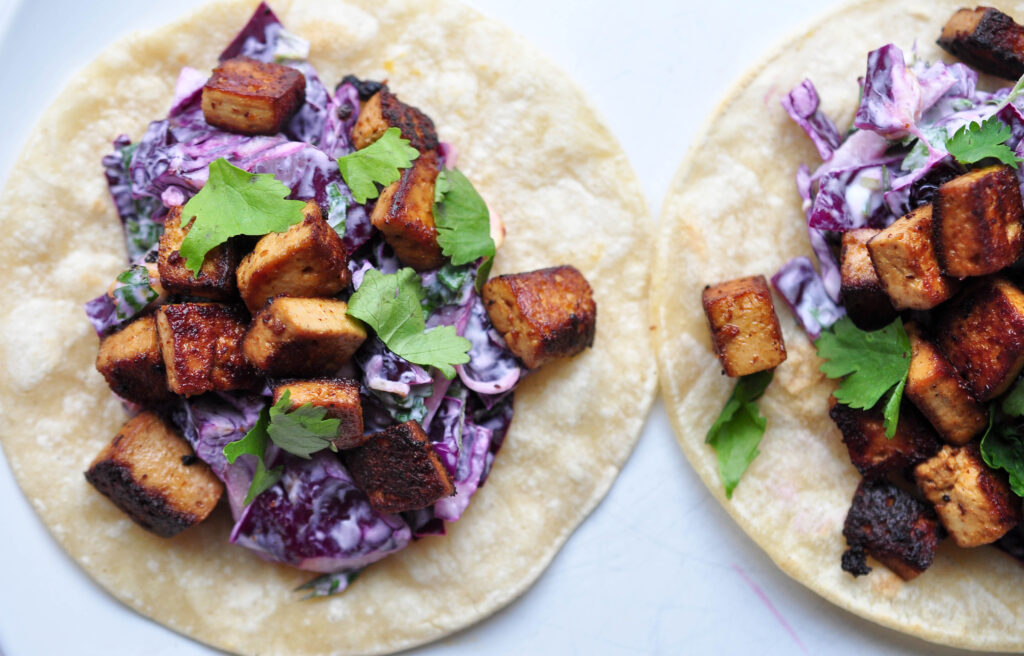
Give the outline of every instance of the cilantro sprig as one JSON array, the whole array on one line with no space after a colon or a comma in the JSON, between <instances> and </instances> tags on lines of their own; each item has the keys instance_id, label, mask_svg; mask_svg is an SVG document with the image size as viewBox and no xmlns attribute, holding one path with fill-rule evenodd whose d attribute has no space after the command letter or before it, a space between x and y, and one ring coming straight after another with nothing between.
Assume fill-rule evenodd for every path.
<instances>
[{"instance_id":1,"label":"cilantro sprig","mask_svg":"<svg viewBox=\"0 0 1024 656\"><path fill-rule=\"evenodd\" d=\"M705 441L716 451L719 473L725 488L727 499L731 497L743 474L759 453L758 447L765 431L767 420L760 413L757 402L773 378L774 370L767 370L739 378L721 413L709 430Z\"/></svg>"},{"instance_id":2,"label":"cilantro sprig","mask_svg":"<svg viewBox=\"0 0 1024 656\"><path fill-rule=\"evenodd\" d=\"M947 151L962 164L972 164L987 159L995 159L1016 169L1021 159L1005 144L1012 134L1011 127L993 115L982 123L973 122L963 126L947 139L945 146Z\"/></svg>"},{"instance_id":3,"label":"cilantro sprig","mask_svg":"<svg viewBox=\"0 0 1024 656\"><path fill-rule=\"evenodd\" d=\"M361 205L379 195L378 184L386 186L400 179L402 169L409 168L419 155L418 151L409 145L409 140L402 138L400 130L393 127L387 129L380 138L368 146L337 159L339 170L355 201Z\"/></svg>"},{"instance_id":4,"label":"cilantro sprig","mask_svg":"<svg viewBox=\"0 0 1024 656\"><path fill-rule=\"evenodd\" d=\"M983 459L989 467L1006 471L1012 491L1019 496L1024 496L1024 428L1018 420L1024 415L1024 380L1019 380L999 404L993 403L990 407L988 426L980 441L980 451Z\"/></svg>"},{"instance_id":5,"label":"cilantro sprig","mask_svg":"<svg viewBox=\"0 0 1024 656\"><path fill-rule=\"evenodd\" d=\"M472 262L482 257L493 257L496 251L495 244L490 233L490 217L487 205L467 178L457 169L441 171L435 186L434 220L437 232L437 242L441 246L443 255L450 257L453 265L457 266Z\"/></svg>"},{"instance_id":6,"label":"cilantro sprig","mask_svg":"<svg viewBox=\"0 0 1024 656\"><path fill-rule=\"evenodd\" d=\"M250 431L240 440L236 440L224 446L223 452L227 459L229 464L234 464L238 457L246 454L255 456L257 460L256 470L243 504L248 505L257 497L276 483L283 474L283 465L268 470L265 461L265 453L269 438L267 430L270 421L268 408L264 408L261 412L258 421Z\"/></svg>"}]
</instances>

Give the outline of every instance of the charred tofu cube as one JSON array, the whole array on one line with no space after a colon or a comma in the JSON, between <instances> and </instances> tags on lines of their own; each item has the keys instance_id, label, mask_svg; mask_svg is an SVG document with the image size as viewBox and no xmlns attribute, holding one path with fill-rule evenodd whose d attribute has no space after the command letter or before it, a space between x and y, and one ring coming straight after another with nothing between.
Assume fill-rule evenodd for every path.
<instances>
[{"instance_id":1,"label":"charred tofu cube","mask_svg":"<svg viewBox=\"0 0 1024 656\"><path fill-rule=\"evenodd\" d=\"M452 477L434 450L428 437L416 422L410 421L392 426L381 432L371 435L365 444L345 452L345 462L356 483L368 496L372 507L379 512L389 514L425 508L455 493Z\"/></svg>"},{"instance_id":2,"label":"charred tofu cube","mask_svg":"<svg viewBox=\"0 0 1024 656\"><path fill-rule=\"evenodd\" d=\"M922 336L921 332L914 324L908 324L906 328L911 342L912 352L905 392L907 396L925 416L942 438L949 443L959 445L965 444L986 427L989 418L984 408L968 391L964 382L946 358L932 342Z\"/></svg>"},{"instance_id":3,"label":"charred tofu cube","mask_svg":"<svg viewBox=\"0 0 1024 656\"><path fill-rule=\"evenodd\" d=\"M727 376L738 377L773 368L785 361L787 355L783 338L768 284L762 275L737 279L705 287L702 296L703 307L710 326L713 348Z\"/></svg>"},{"instance_id":4,"label":"charred tofu cube","mask_svg":"<svg viewBox=\"0 0 1024 656\"><path fill-rule=\"evenodd\" d=\"M380 230L402 264L420 271L440 267L445 260L438 242L433 213L435 183L440 167L437 151L428 151L416 159L411 167L402 171L400 179L383 189L371 215L371 223Z\"/></svg>"},{"instance_id":5,"label":"charred tofu cube","mask_svg":"<svg viewBox=\"0 0 1024 656\"><path fill-rule=\"evenodd\" d=\"M362 409L359 393L359 384L353 380L337 378L281 381L273 387L273 397L275 405L287 390L293 410L308 403L315 407L327 409L326 417L340 420L338 437L333 440L334 447L340 450L353 448L364 443L368 436L364 436Z\"/></svg>"},{"instance_id":6,"label":"charred tofu cube","mask_svg":"<svg viewBox=\"0 0 1024 656\"><path fill-rule=\"evenodd\" d=\"M946 24L937 42L942 48L979 70L1008 79L1017 80L1024 72L1024 29L1009 16L992 7L978 7L974 9L962 8L953 15Z\"/></svg>"},{"instance_id":7,"label":"charred tofu cube","mask_svg":"<svg viewBox=\"0 0 1024 656\"><path fill-rule=\"evenodd\" d=\"M157 328L161 353L167 373L167 385L175 393L186 397L212 391L257 388L260 382L256 371L243 352L242 343L246 329L246 316L244 310L232 306L210 303L184 303L161 306L156 313Z\"/></svg>"},{"instance_id":8,"label":"charred tofu cube","mask_svg":"<svg viewBox=\"0 0 1024 656\"><path fill-rule=\"evenodd\" d=\"M882 287L889 296L892 306L898 310L911 309L925 310L936 306L952 297L958 288L956 281L943 274L939 266L933 243L932 208L930 204L918 208L899 219L868 241L867 247Z\"/></svg>"},{"instance_id":9,"label":"charred tofu cube","mask_svg":"<svg viewBox=\"0 0 1024 656\"><path fill-rule=\"evenodd\" d=\"M171 537L185 529L202 521L212 512L223 492L223 486L207 465L198 459L185 439L155 413L146 411L128 421L109 444L96 457L85 474L87 480L139 525L161 537Z\"/></svg>"},{"instance_id":10,"label":"charred tofu cube","mask_svg":"<svg viewBox=\"0 0 1024 656\"><path fill-rule=\"evenodd\" d=\"M400 129L402 137L409 140L411 146L423 153L437 149L439 144L434 125L431 119L418 109L403 103L385 87L367 101L362 106L352 134L353 143L357 149L362 149L376 141L388 128L395 127Z\"/></svg>"},{"instance_id":11,"label":"charred tofu cube","mask_svg":"<svg viewBox=\"0 0 1024 656\"><path fill-rule=\"evenodd\" d=\"M866 478L879 478L890 472L899 472L932 456L938 451L941 445L935 432L925 419L908 402L901 405L896 431L891 439L884 434L883 402L868 410L855 409L838 403L831 397L829 414L841 432L852 462L859 472Z\"/></svg>"},{"instance_id":12,"label":"charred tofu cube","mask_svg":"<svg viewBox=\"0 0 1024 656\"><path fill-rule=\"evenodd\" d=\"M871 568L866 565L866 556L870 555L905 580L912 580L932 564L941 534L941 530L933 510L910 494L883 480L862 480L857 489L844 524L843 534L849 548L842 556L842 569L856 576L867 574Z\"/></svg>"},{"instance_id":13,"label":"charred tofu cube","mask_svg":"<svg viewBox=\"0 0 1024 656\"><path fill-rule=\"evenodd\" d=\"M208 298L214 300L228 300L237 295L235 270L238 265L239 258L238 249L230 242L216 247L206 254L198 277L186 266L185 260L180 254L181 245L194 223L194 218L184 226L181 225L181 206L174 206L165 219L164 231L159 240L159 251L158 268L162 286L171 293Z\"/></svg>"},{"instance_id":14,"label":"charred tofu cube","mask_svg":"<svg viewBox=\"0 0 1024 656\"><path fill-rule=\"evenodd\" d=\"M878 275L872 263L866 245L869 240L881 231L876 229L865 228L843 232L841 251L841 298L851 320L862 330L877 330L889 324L896 318L897 314L880 282Z\"/></svg>"},{"instance_id":15,"label":"charred tofu cube","mask_svg":"<svg viewBox=\"0 0 1024 656\"><path fill-rule=\"evenodd\" d=\"M939 186L933 204L933 241L940 265L947 275L959 278L994 273L1012 264L1019 256L1024 245L1024 214L1018 180L1014 170L1008 166L1001 165L978 169L957 177Z\"/></svg>"},{"instance_id":16,"label":"charred tofu cube","mask_svg":"<svg viewBox=\"0 0 1024 656\"><path fill-rule=\"evenodd\" d=\"M347 267L347 255L340 237L322 218L316 202L310 201L304 208L304 220L281 233L270 233L260 239L252 252L243 259L237 270L237 282L239 291L250 312L255 313L273 296L284 295L299 297L331 296L343 290L350 283L351 275Z\"/></svg>"},{"instance_id":17,"label":"charred tofu cube","mask_svg":"<svg viewBox=\"0 0 1024 656\"><path fill-rule=\"evenodd\" d=\"M95 367L103 375L111 389L119 396L136 404L147 405L170 399L172 395L168 388L165 370L157 336L156 321L153 315L147 315L133 321L119 331L102 339Z\"/></svg>"},{"instance_id":18,"label":"charred tofu cube","mask_svg":"<svg viewBox=\"0 0 1024 656\"><path fill-rule=\"evenodd\" d=\"M347 315L347 305L343 301L319 298L276 297L254 317L244 341L244 351L249 360L270 377L312 377L333 375L354 353L368 336L361 322Z\"/></svg>"},{"instance_id":19,"label":"charred tofu cube","mask_svg":"<svg viewBox=\"0 0 1024 656\"><path fill-rule=\"evenodd\" d=\"M243 56L223 61L213 72L202 91L201 106L206 121L209 125L229 131L253 135L272 135L278 133L289 118L303 104L305 97L305 79L303 74L296 69L274 63L266 63Z\"/></svg>"},{"instance_id":20,"label":"charred tofu cube","mask_svg":"<svg viewBox=\"0 0 1024 656\"><path fill-rule=\"evenodd\" d=\"M1024 293L1002 276L978 280L967 288L952 302L942 309L936 330L939 348L967 384L969 391L981 402L989 401L1005 392L1024 367Z\"/></svg>"},{"instance_id":21,"label":"charred tofu cube","mask_svg":"<svg viewBox=\"0 0 1024 656\"><path fill-rule=\"evenodd\" d=\"M1000 538L1021 521L1021 500L1013 494L1004 476L988 468L983 461L977 445L971 444L961 447L946 446L934 457L915 467L915 476L918 486L934 507L942 523L959 547L973 547L992 543Z\"/></svg>"},{"instance_id":22,"label":"charred tofu cube","mask_svg":"<svg viewBox=\"0 0 1024 656\"><path fill-rule=\"evenodd\" d=\"M490 280L483 286L482 297L493 325L503 336L512 352L519 357L528 368L533 369L555 358L574 355L593 345L597 311L591 288L581 273L572 266L562 266L522 273L502 275Z\"/></svg>"}]
</instances>

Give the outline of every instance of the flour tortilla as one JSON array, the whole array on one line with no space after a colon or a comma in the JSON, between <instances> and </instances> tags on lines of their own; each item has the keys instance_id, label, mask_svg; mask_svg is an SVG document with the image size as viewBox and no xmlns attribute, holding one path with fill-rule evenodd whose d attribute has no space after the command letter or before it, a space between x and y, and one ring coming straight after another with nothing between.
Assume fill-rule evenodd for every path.
<instances>
[{"instance_id":1,"label":"flour tortilla","mask_svg":"<svg viewBox=\"0 0 1024 656\"><path fill-rule=\"evenodd\" d=\"M448 535L423 540L371 567L340 597L302 602L293 589L314 575L264 561L227 542L231 516L222 506L211 520L168 541L147 534L86 484L82 472L126 418L94 367L98 341L83 313L82 303L101 292L126 265L119 224L98 162L118 133L140 137L149 121L166 115L180 66L212 69L221 50L248 19L256 3L231 1L209 5L168 28L124 38L78 74L36 126L0 199L0 294L7 304L0 320L0 441L26 497L67 552L101 585L129 606L180 633L231 652L269 654L386 653L440 638L487 616L527 589L610 486L632 449L654 394L656 379L648 327L647 286L651 223L637 180L618 144L575 85L510 30L452 1L308 0L273 4L286 28L312 41L311 60L327 85L349 73L388 81L396 94L433 116L442 139L457 145L460 167L504 220L509 235L496 260L495 274L571 262L583 272L594 288L600 315L594 347L577 357L547 365L527 379L516 393L516 417L489 479Z\"/></svg>"}]
</instances>

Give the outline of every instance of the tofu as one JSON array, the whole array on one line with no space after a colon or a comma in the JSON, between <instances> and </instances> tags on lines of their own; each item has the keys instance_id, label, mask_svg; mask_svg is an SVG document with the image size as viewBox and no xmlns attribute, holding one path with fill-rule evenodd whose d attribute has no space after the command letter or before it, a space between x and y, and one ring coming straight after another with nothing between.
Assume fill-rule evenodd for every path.
<instances>
[{"instance_id":1,"label":"tofu","mask_svg":"<svg viewBox=\"0 0 1024 656\"><path fill-rule=\"evenodd\" d=\"M165 220L164 231L159 240L158 271L162 287L171 293L206 298L213 300L230 300L237 296L236 278L235 271L239 262L238 248L230 241L214 248L205 255L198 277L186 266L185 260L180 254L181 245L194 223L194 218L183 227L181 225L182 206L173 206Z\"/></svg>"},{"instance_id":2,"label":"tofu","mask_svg":"<svg viewBox=\"0 0 1024 656\"><path fill-rule=\"evenodd\" d=\"M456 494L452 477L436 453L427 435L414 420L394 425L381 432L371 435L365 444L344 453L344 460L357 485L366 493L373 508L380 513L389 514L426 508L441 499Z\"/></svg>"},{"instance_id":3,"label":"tofu","mask_svg":"<svg viewBox=\"0 0 1024 656\"><path fill-rule=\"evenodd\" d=\"M959 547L981 546L996 541L1021 521L1021 500L1013 494L1004 476L988 468L983 461L976 444L960 447L945 446L936 456L918 465L914 472L917 484L925 496L933 505L943 525Z\"/></svg>"},{"instance_id":4,"label":"tofu","mask_svg":"<svg viewBox=\"0 0 1024 656\"><path fill-rule=\"evenodd\" d=\"M215 508L223 492L223 486L207 465L198 459L185 439L156 413L146 411L129 420L112 440L95 458L85 473L87 481L142 527L161 537L171 537L204 520Z\"/></svg>"},{"instance_id":5,"label":"tofu","mask_svg":"<svg viewBox=\"0 0 1024 656\"><path fill-rule=\"evenodd\" d=\"M1012 264L1018 259L1024 246L1024 207L1016 174L1009 166L1002 165L976 169L938 186L933 203L933 241L940 266L947 275L959 278L995 273Z\"/></svg>"},{"instance_id":6,"label":"tofu","mask_svg":"<svg viewBox=\"0 0 1024 656\"><path fill-rule=\"evenodd\" d=\"M285 123L304 101L306 81L303 74L296 69L275 63L266 63L242 56L224 61L216 68L202 90L201 106L206 122L210 125L228 131L252 135L272 135L280 132Z\"/></svg>"},{"instance_id":7,"label":"tofu","mask_svg":"<svg viewBox=\"0 0 1024 656\"><path fill-rule=\"evenodd\" d=\"M855 409L837 402L831 396L829 414L841 432L843 441L847 446L851 461L864 478L880 478L891 472L900 472L934 455L942 446L935 432L924 417L911 404L904 402L901 406L896 431L892 439L885 436L883 411L884 404L880 403L870 410Z\"/></svg>"},{"instance_id":8,"label":"tofu","mask_svg":"<svg viewBox=\"0 0 1024 656\"><path fill-rule=\"evenodd\" d=\"M928 204L915 209L870 239L867 244L868 251L882 287L887 294L893 307L898 310L913 309L923 310L930 309L951 298L958 289L958 282L944 274L939 265L933 244L932 205Z\"/></svg>"},{"instance_id":9,"label":"tofu","mask_svg":"<svg viewBox=\"0 0 1024 656\"><path fill-rule=\"evenodd\" d=\"M151 315L146 315L133 321L119 331L102 339L96 361L96 368L103 376L113 392L126 400L141 405L151 405L170 399L172 395L167 385L165 369L158 342L155 317Z\"/></svg>"},{"instance_id":10,"label":"tofu","mask_svg":"<svg viewBox=\"0 0 1024 656\"><path fill-rule=\"evenodd\" d=\"M951 17L944 27L937 43L944 49L970 65L984 72L1012 80L1018 79L1024 72L1024 29L1009 16L992 7L978 7L974 9L962 8Z\"/></svg>"},{"instance_id":11,"label":"tofu","mask_svg":"<svg viewBox=\"0 0 1024 656\"><path fill-rule=\"evenodd\" d=\"M354 147L361 150L379 139L388 128L395 127L400 129L402 137L409 140L411 146L423 153L437 149L439 144L436 131L432 120L417 108L404 104L393 94L385 86L362 105L359 116L353 129L352 138Z\"/></svg>"},{"instance_id":12,"label":"tofu","mask_svg":"<svg viewBox=\"0 0 1024 656\"><path fill-rule=\"evenodd\" d=\"M841 286L840 291L841 299L848 315L855 325L863 330L877 330L889 324L896 318L897 314L880 282L866 245L869 240L882 230L864 228L843 232L840 259Z\"/></svg>"},{"instance_id":13,"label":"tofu","mask_svg":"<svg viewBox=\"0 0 1024 656\"><path fill-rule=\"evenodd\" d=\"M270 377L313 377L334 375L351 357L367 337L366 330L360 321L347 315L347 304L339 299L277 297L265 306L254 318L244 339L244 354L251 362Z\"/></svg>"},{"instance_id":14,"label":"tofu","mask_svg":"<svg viewBox=\"0 0 1024 656\"><path fill-rule=\"evenodd\" d=\"M995 276L978 280L968 287L953 301L941 309L935 331L938 347L966 383L968 389L977 400L983 402L989 401L1005 392L1024 367L1024 294L1006 278Z\"/></svg>"},{"instance_id":15,"label":"tofu","mask_svg":"<svg viewBox=\"0 0 1024 656\"><path fill-rule=\"evenodd\" d=\"M523 361L527 368L533 369L556 358L572 356L591 346L595 335L597 310L592 291L584 276L572 266L564 265L530 272L503 275L491 279L482 287L482 298L492 323L503 336L510 350Z\"/></svg>"},{"instance_id":16,"label":"tofu","mask_svg":"<svg viewBox=\"0 0 1024 656\"><path fill-rule=\"evenodd\" d=\"M333 440L334 447L340 450L354 448L364 443L369 436L364 436L362 408L359 392L359 384L353 380L338 378L323 378L319 379L279 381L273 388L273 398L275 405L287 390L291 403L291 408L295 409L308 403L318 408L326 409L326 417L340 420L338 437Z\"/></svg>"},{"instance_id":17,"label":"tofu","mask_svg":"<svg viewBox=\"0 0 1024 656\"><path fill-rule=\"evenodd\" d=\"M437 268L444 264L445 260L438 242L433 212L435 183L440 171L440 163L437 151L427 151L415 160L411 167L402 171L399 180L384 188L371 214L371 222L382 234L402 264L420 271Z\"/></svg>"},{"instance_id":18,"label":"tofu","mask_svg":"<svg viewBox=\"0 0 1024 656\"><path fill-rule=\"evenodd\" d=\"M934 344L923 336L915 324L907 324L906 328L910 339L912 352L905 392L906 396L928 420L943 440L953 445L964 445L988 426L988 415L985 409L969 392L966 385L946 358Z\"/></svg>"},{"instance_id":19,"label":"tofu","mask_svg":"<svg viewBox=\"0 0 1024 656\"><path fill-rule=\"evenodd\" d=\"M309 201L303 210L305 219L282 233L270 233L260 239L252 252L244 257L237 270L237 285L242 298L251 313L255 314L270 297L281 295L304 297L332 296L346 288L351 280L345 248L338 234L322 219L319 208L314 201Z\"/></svg>"},{"instance_id":20,"label":"tofu","mask_svg":"<svg viewBox=\"0 0 1024 656\"><path fill-rule=\"evenodd\" d=\"M262 385L256 371L243 352L242 341L245 335L247 318L243 310L237 307L212 303L183 303L160 306L156 313L157 329L161 353L166 370L168 387L177 395L191 396L211 391L225 391L239 389L256 389Z\"/></svg>"},{"instance_id":21,"label":"tofu","mask_svg":"<svg viewBox=\"0 0 1024 656\"><path fill-rule=\"evenodd\" d=\"M727 281L719 284L705 286L702 295L702 303L710 328L714 352L721 362L724 372L730 377L738 377L773 368L784 362L787 356L785 345L768 284L763 276L755 276Z\"/></svg>"}]
</instances>

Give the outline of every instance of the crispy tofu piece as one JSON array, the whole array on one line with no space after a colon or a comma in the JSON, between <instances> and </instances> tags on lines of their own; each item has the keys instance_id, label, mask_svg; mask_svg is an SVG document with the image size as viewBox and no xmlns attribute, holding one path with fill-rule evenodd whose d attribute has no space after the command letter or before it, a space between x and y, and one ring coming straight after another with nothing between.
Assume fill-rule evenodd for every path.
<instances>
[{"instance_id":1,"label":"crispy tofu piece","mask_svg":"<svg viewBox=\"0 0 1024 656\"><path fill-rule=\"evenodd\" d=\"M939 348L967 384L968 390L981 402L989 401L1005 392L1024 367L1024 293L1003 277L997 276L978 280L968 287L953 301L942 308L935 333Z\"/></svg>"},{"instance_id":2,"label":"crispy tofu piece","mask_svg":"<svg viewBox=\"0 0 1024 656\"><path fill-rule=\"evenodd\" d=\"M714 352L721 362L725 373L734 378L773 368L784 362L787 356L785 345L768 284L763 276L755 276L727 281L719 284L705 286L702 295L702 302L710 328Z\"/></svg>"},{"instance_id":3,"label":"crispy tofu piece","mask_svg":"<svg viewBox=\"0 0 1024 656\"><path fill-rule=\"evenodd\" d=\"M149 405L170 399L172 395L167 384L165 369L158 342L155 316L146 315L131 322L121 330L102 339L96 361L96 368L103 375L111 389L118 395L127 400L140 405Z\"/></svg>"},{"instance_id":4,"label":"crispy tofu piece","mask_svg":"<svg viewBox=\"0 0 1024 656\"><path fill-rule=\"evenodd\" d=\"M933 504L942 523L959 547L971 547L989 544L1000 538L1021 521L1021 500L1013 494L1004 476L986 467L976 443L960 447L945 446L937 455L915 467L915 478L919 487L927 499Z\"/></svg>"},{"instance_id":5,"label":"crispy tofu piece","mask_svg":"<svg viewBox=\"0 0 1024 656\"><path fill-rule=\"evenodd\" d=\"M186 268L185 260L180 254L181 245L194 223L194 218L183 227L181 225L181 206L174 206L165 219L164 231L159 240L159 251L158 268L161 285L168 291L175 294L197 296L214 300L229 300L237 295L235 271L239 261L238 248L231 242L217 246L206 254L198 276L194 275L191 269Z\"/></svg>"},{"instance_id":6,"label":"crispy tofu piece","mask_svg":"<svg viewBox=\"0 0 1024 656\"><path fill-rule=\"evenodd\" d=\"M239 291L250 312L255 313L273 296L284 295L299 297L331 296L343 290L350 283L351 275L347 267L347 255L340 237L322 218L317 204L310 200L303 210L305 219L282 233L270 233L260 239L252 252L245 256L237 270L237 282Z\"/></svg>"},{"instance_id":7,"label":"crispy tofu piece","mask_svg":"<svg viewBox=\"0 0 1024 656\"><path fill-rule=\"evenodd\" d=\"M367 101L362 106L352 134L353 143L358 150L364 148L376 141L388 128L395 127L400 129L402 137L409 140L411 146L423 153L437 149L439 144L433 121L417 108L403 103L385 87Z\"/></svg>"},{"instance_id":8,"label":"crispy tofu piece","mask_svg":"<svg viewBox=\"0 0 1024 656\"><path fill-rule=\"evenodd\" d=\"M866 245L869 240L882 230L863 228L843 233L840 260L841 285L840 292L842 301L851 320L862 330L877 330L889 324L896 318L897 314L880 282Z\"/></svg>"},{"instance_id":9,"label":"crispy tofu piece","mask_svg":"<svg viewBox=\"0 0 1024 656\"><path fill-rule=\"evenodd\" d=\"M962 8L953 15L945 25L937 42L942 48L979 70L1008 79L1016 80L1024 73L1024 27L1019 25L1009 16L992 7L978 7L974 9Z\"/></svg>"},{"instance_id":10,"label":"crispy tofu piece","mask_svg":"<svg viewBox=\"0 0 1024 656\"><path fill-rule=\"evenodd\" d=\"M858 486L844 524L843 534L848 546L842 557L842 569L856 576L867 574L871 568L866 565L866 555L872 556L903 579L908 581L918 576L932 564L941 534L940 526L932 509L908 493L886 481L864 479Z\"/></svg>"},{"instance_id":11,"label":"crispy tofu piece","mask_svg":"<svg viewBox=\"0 0 1024 656\"><path fill-rule=\"evenodd\" d=\"M207 465L198 459L185 439L172 427L151 411L146 411L129 420L109 444L96 457L85 474L87 480L139 525L161 537L171 537L185 529L202 521L212 512L223 492L223 486Z\"/></svg>"},{"instance_id":12,"label":"crispy tofu piece","mask_svg":"<svg viewBox=\"0 0 1024 656\"><path fill-rule=\"evenodd\" d=\"M347 315L347 304L337 299L277 297L267 304L254 318L244 339L244 351L249 360L270 377L312 377L333 375L355 352L367 337L366 330L360 321Z\"/></svg>"},{"instance_id":13,"label":"crispy tofu piece","mask_svg":"<svg viewBox=\"0 0 1024 656\"><path fill-rule=\"evenodd\" d=\"M416 159L411 167L402 171L400 179L383 189L371 215L371 222L382 234L402 264L420 271L436 268L442 265L445 260L438 242L433 213L435 183L440 170L440 164L437 151L427 151Z\"/></svg>"},{"instance_id":14,"label":"crispy tofu piece","mask_svg":"<svg viewBox=\"0 0 1024 656\"><path fill-rule=\"evenodd\" d=\"M345 462L356 483L368 495L371 506L380 513L390 514L425 508L443 498L456 494L452 477L436 453L427 435L414 420L388 427L382 432L371 435L364 445L344 452Z\"/></svg>"},{"instance_id":15,"label":"crispy tofu piece","mask_svg":"<svg viewBox=\"0 0 1024 656\"><path fill-rule=\"evenodd\" d=\"M892 306L898 310L911 309L925 310L936 306L952 297L958 288L958 283L941 272L933 244L932 208L930 204L918 208L899 219L868 241L867 247L882 287L889 296Z\"/></svg>"},{"instance_id":16,"label":"crispy tofu piece","mask_svg":"<svg viewBox=\"0 0 1024 656\"><path fill-rule=\"evenodd\" d=\"M503 275L491 279L482 288L482 298L492 323L503 336L510 350L518 356L528 368L533 369L555 358L574 355L591 346L595 335L597 310L591 288L581 273L572 266L564 265L525 273Z\"/></svg>"},{"instance_id":17,"label":"crispy tofu piece","mask_svg":"<svg viewBox=\"0 0 1024 656\"><path fill-rule=\"evenodd\" d=\"M912 354L905 391L906 395L925 416L944 441L960 446L968 442L987 426L988 415L985 409L969 392L966 385L946 358L932 342L923 337L919 328L913 324L907 324L906 328L911 342Z\"/></svg>"},{"instance_id":18,"label":"crispy tofu piece","mask_svg":"<svg viewBox=\"0 0 1024 656\"><path fill-rule=\"evenodd\" d=\"M190 396L212 391L224 391L238 389L253 389L261 385L256 371L243 352L242 343L246 329L246 316L244 310L233 306L211 303L182 303L161 306L156 313L157 328L161 353L166 369L168 387L176 394Z\"/></svg>"},{"instance_id":19,"label":"crispy tofu piece","mask_svg":"<svg viewBox=\"0 0 1024 656\"><path fill-rule=\"evenodd\" d=\"M842 434L843 441L847 446L852 463L865 478L879 478L891 472L900 472L934 455L940 449L941 444L935 432L925 419L911 404L905 403L901 405L896 431L892 438L886 437L884 427L884 404L880 403L870 410L855 409L838 403L830 396L829 403L830 407L829 414Z\"/></svg>"},{"instance_id":20,"label":"crispy tofu piece","mask_svg":"<svg viewBox=\"0 0 1024 656\"><path fill-rule=\"evenodd\" d=\"M303 74L296 69L275 63L266 63L242 56L222 62L213 72L202 91L201 106L206 121L209 125L233 132L254 135L272 135L278 133L284 124L305 100L305 79Z\"/></svg>"},{"instance_id":21,"label":"crispy tofu piece","mask_svg":"<svg viewBox=\"0 0 1024 656\"><path fill-rule=\"evenodd\" d=\"M307 380L291 380L281 381L273 386L273 398L275 405L284 393L288 390L293 410L308 403L327 410L326 417L340 419L338 437L333 440L334 447L340 450L353 448L364 443L369 436L364 436L362 408L359 392L359 384L353 380L337 378L323 378Z\"/></svg>"}]
</instances>

